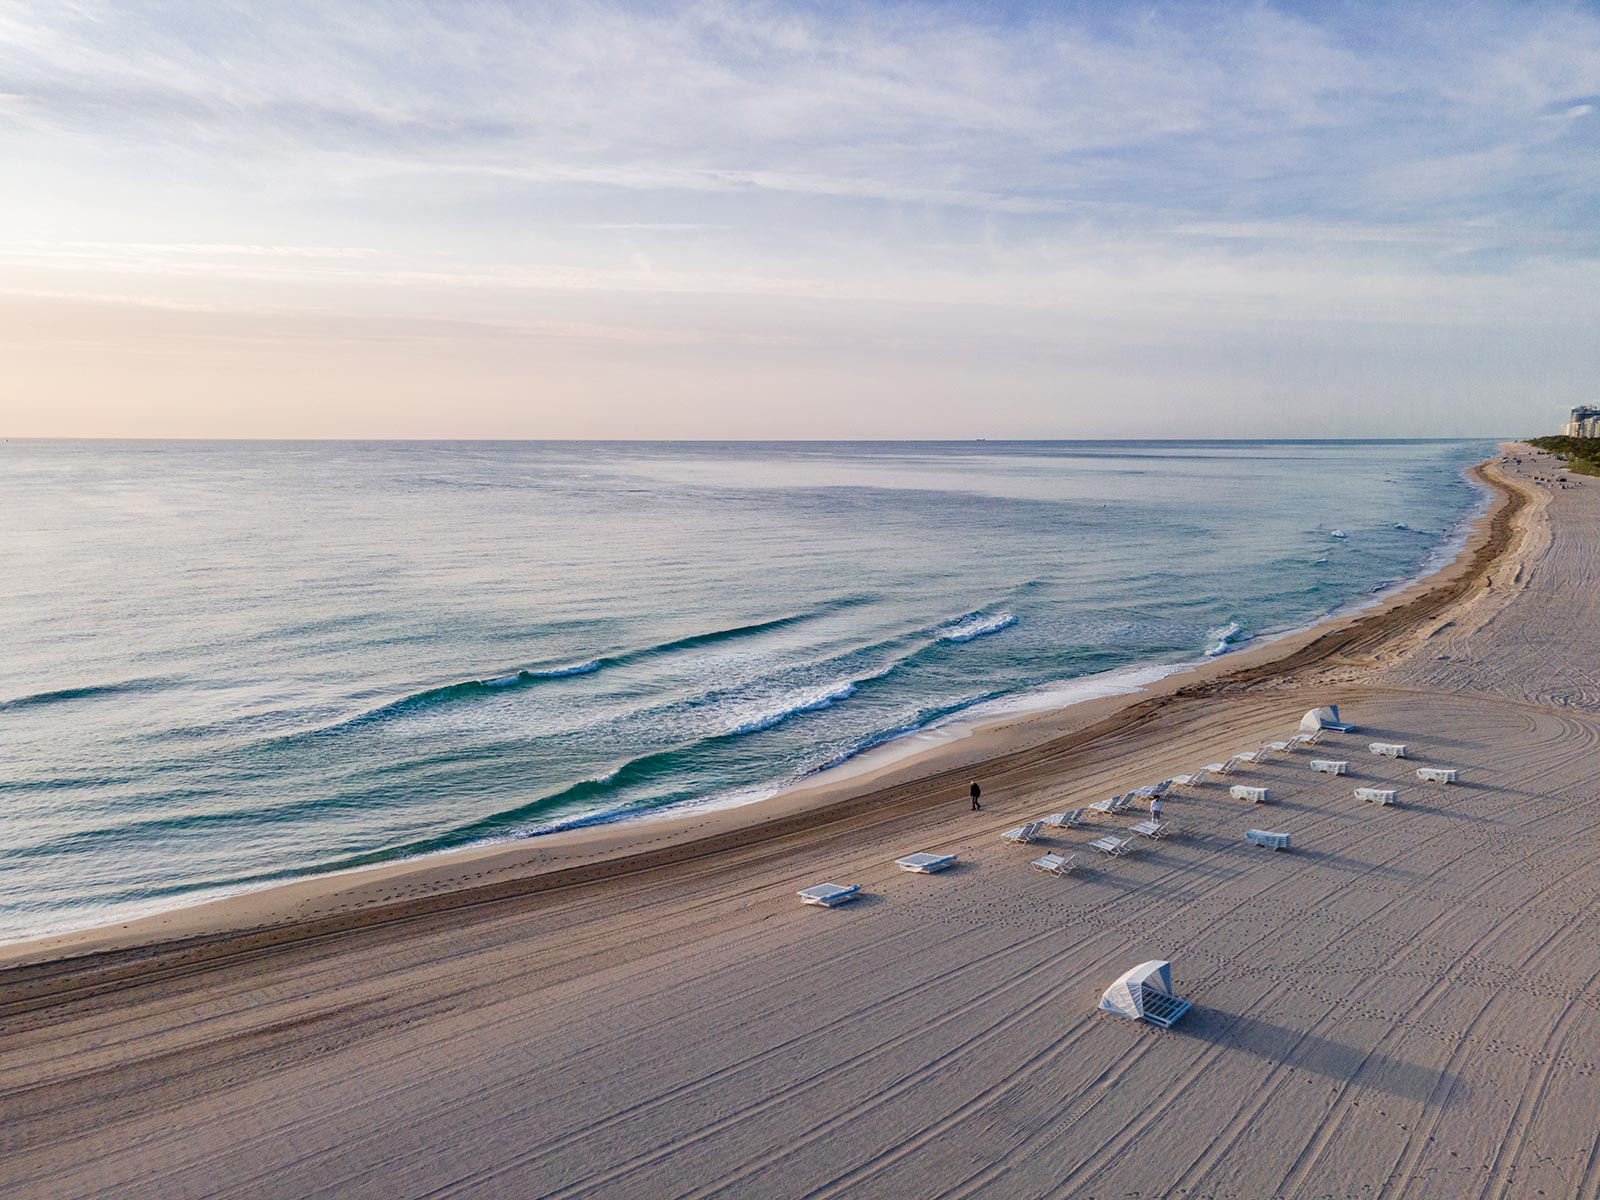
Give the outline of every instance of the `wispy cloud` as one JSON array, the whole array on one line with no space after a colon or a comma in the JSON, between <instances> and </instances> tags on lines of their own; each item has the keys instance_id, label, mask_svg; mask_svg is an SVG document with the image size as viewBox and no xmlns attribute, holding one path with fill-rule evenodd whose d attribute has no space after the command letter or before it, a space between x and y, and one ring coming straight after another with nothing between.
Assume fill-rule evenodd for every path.
<instances>
[{"instance_id":1,"label":"wispy cloud","mask_svg":"<svg viewBox=\"0 0 1600 1200\"><path fill-rule=\"evenodd\" d=\"M15 289L256 312L302 311L557 327L559 296L598 296L580 327L645 330L627 297L696 296L857 306L834 330L879 328L888 348L954 336L930 308L1057 314L1061 320L1121 321L1114 343L1180 336L1184 324L1217 337L1291 325L1481 326L1491 313L1520 326L1595 310L1600 262L1600 14L1583 4L1280 7L1248 0L1166 7L702 3L669 6L552 0L287 0L269 5L0 0L0 282ZM745 306L711 300L670 344L782 339ZM971 338L1000 338L1004 322L981 319Z\"/></svg>"}]
</instances>

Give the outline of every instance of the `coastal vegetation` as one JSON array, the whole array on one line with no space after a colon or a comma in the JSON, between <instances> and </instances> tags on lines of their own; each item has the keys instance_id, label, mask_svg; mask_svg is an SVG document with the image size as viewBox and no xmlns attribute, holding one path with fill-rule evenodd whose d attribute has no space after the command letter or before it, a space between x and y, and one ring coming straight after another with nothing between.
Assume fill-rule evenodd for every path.
<instances>
[{"instance_id":1,"label":"coastal vegetation","mask_svg":"<svg viewBox=\"0 0 1600 1200\"><path fill-rule=\"evenodd\" d=\"M1549 436L1529 439L1528 444L1562 458L1574 472L1600 477L1600 438L1590 438L1559 436Z\"/></svg>"}]
</instances>

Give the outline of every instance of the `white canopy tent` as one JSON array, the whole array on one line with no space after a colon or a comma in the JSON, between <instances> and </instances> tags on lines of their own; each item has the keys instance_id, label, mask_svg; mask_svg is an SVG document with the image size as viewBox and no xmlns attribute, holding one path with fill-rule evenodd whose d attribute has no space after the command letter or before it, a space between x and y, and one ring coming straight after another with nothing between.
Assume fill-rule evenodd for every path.
<instances>
[{"instance_id":1,"label":"white canopy tent","mask_svg":"<svg viewBox=\"0 0 1600 1200\"><path fill-rule=\"evenodd\" d=\"M1122 975L1104 992L1100 1005L1101 1009L1129 1019L1143 1019L1146 1014L1145 994L1147 989L1171 996L1170 962L1165 960L1151 960L1136 966Z\"/></svg>"},{"instance_id":2,"label":"white canopy tent","mask_svg":"<svg viewBox=\"0 0 1600 1200\"><path fill-rule=\"evenodd\" d=\"M1323 706L1306 711L1299 726L1301 731L1310 732L1326 729L1341 732L1349 732L1354 727L1346 723L1340 721L1338 706Z\"/></svg>"}]
</instances>

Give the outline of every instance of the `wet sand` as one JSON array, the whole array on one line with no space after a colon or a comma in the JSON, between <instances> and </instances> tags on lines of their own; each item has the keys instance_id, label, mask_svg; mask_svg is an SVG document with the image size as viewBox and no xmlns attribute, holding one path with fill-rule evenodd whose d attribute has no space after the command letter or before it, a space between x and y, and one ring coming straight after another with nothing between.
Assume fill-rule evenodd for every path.
<instances>
[{"instance_id":1,"label":"wet sand","mask_svg":"<svg viewBox=\"0 0 1600 1200\"><path fill-rule=\"evenodd\" d=\"M1126 697L991 727L935 752L744 809L508 846L296 885L85 934L0 948L0 1168L0 1194L51 1196L1441 1196L1599 1195L1600 957L1595 837L1600 811L1600 484L1555 489L1535 480L1556 473L1523 450L1524 467L1490 468L1505 494L1458 566L1371 613ZM1181 834L1127 859L1091 861L1086 841L1127 818L1047 837L1036 850L1001 843L1006 827L1285 737L1311 703L1338 703L1359 732L1329 737L1316 756L1350 759L1350 777L1313 776L1304 752L1174 795L1166 808ZM1171 958L1176 987L1196 1008L1171 1032L1098 1013L1098 993L1125 968L1150 957ZM801 907L795 889L828 879L862 884L865 898L835 911ZM960 866L933 878L898 873L891 860L918 848L960 853ZM1040 849L1076 852L1085 868L1061 881L1027 868ZM1280 855L1243 844L1249 826L1290 831L1296 850ZM1256 807L1228 797L1232 781L1270 786L1274 802ZM1461 784L1422 786L1412 772L1427 764L1460 768ZM1397 786L1393 809L1355 802L1352 787ZM1408 742L1413 758L1394 762L1366 752L1372 739ZM985 780L985 811L967 812L965 779Z\"/></svg>"}]
</instances>

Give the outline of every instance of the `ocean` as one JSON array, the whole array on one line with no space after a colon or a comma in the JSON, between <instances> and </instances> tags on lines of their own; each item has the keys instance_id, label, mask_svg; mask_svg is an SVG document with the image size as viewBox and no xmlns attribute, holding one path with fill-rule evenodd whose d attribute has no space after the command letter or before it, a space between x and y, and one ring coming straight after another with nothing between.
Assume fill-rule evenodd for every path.
<instances>
[{"instance_id":1,"label":"ocean","mask_svg":"<svg viewBox=\"0 0 1600 1200\"><path fill-rule=\"evenodd\" d=\"M1445 561L1481 498L1462 470L1493 453L1492 442L266 443L11 441L0 446L0 941L88 926L294 878L587 824L758 799L897 737L1136 683L1350 608Z\"/></svg>"}]
</instances>

